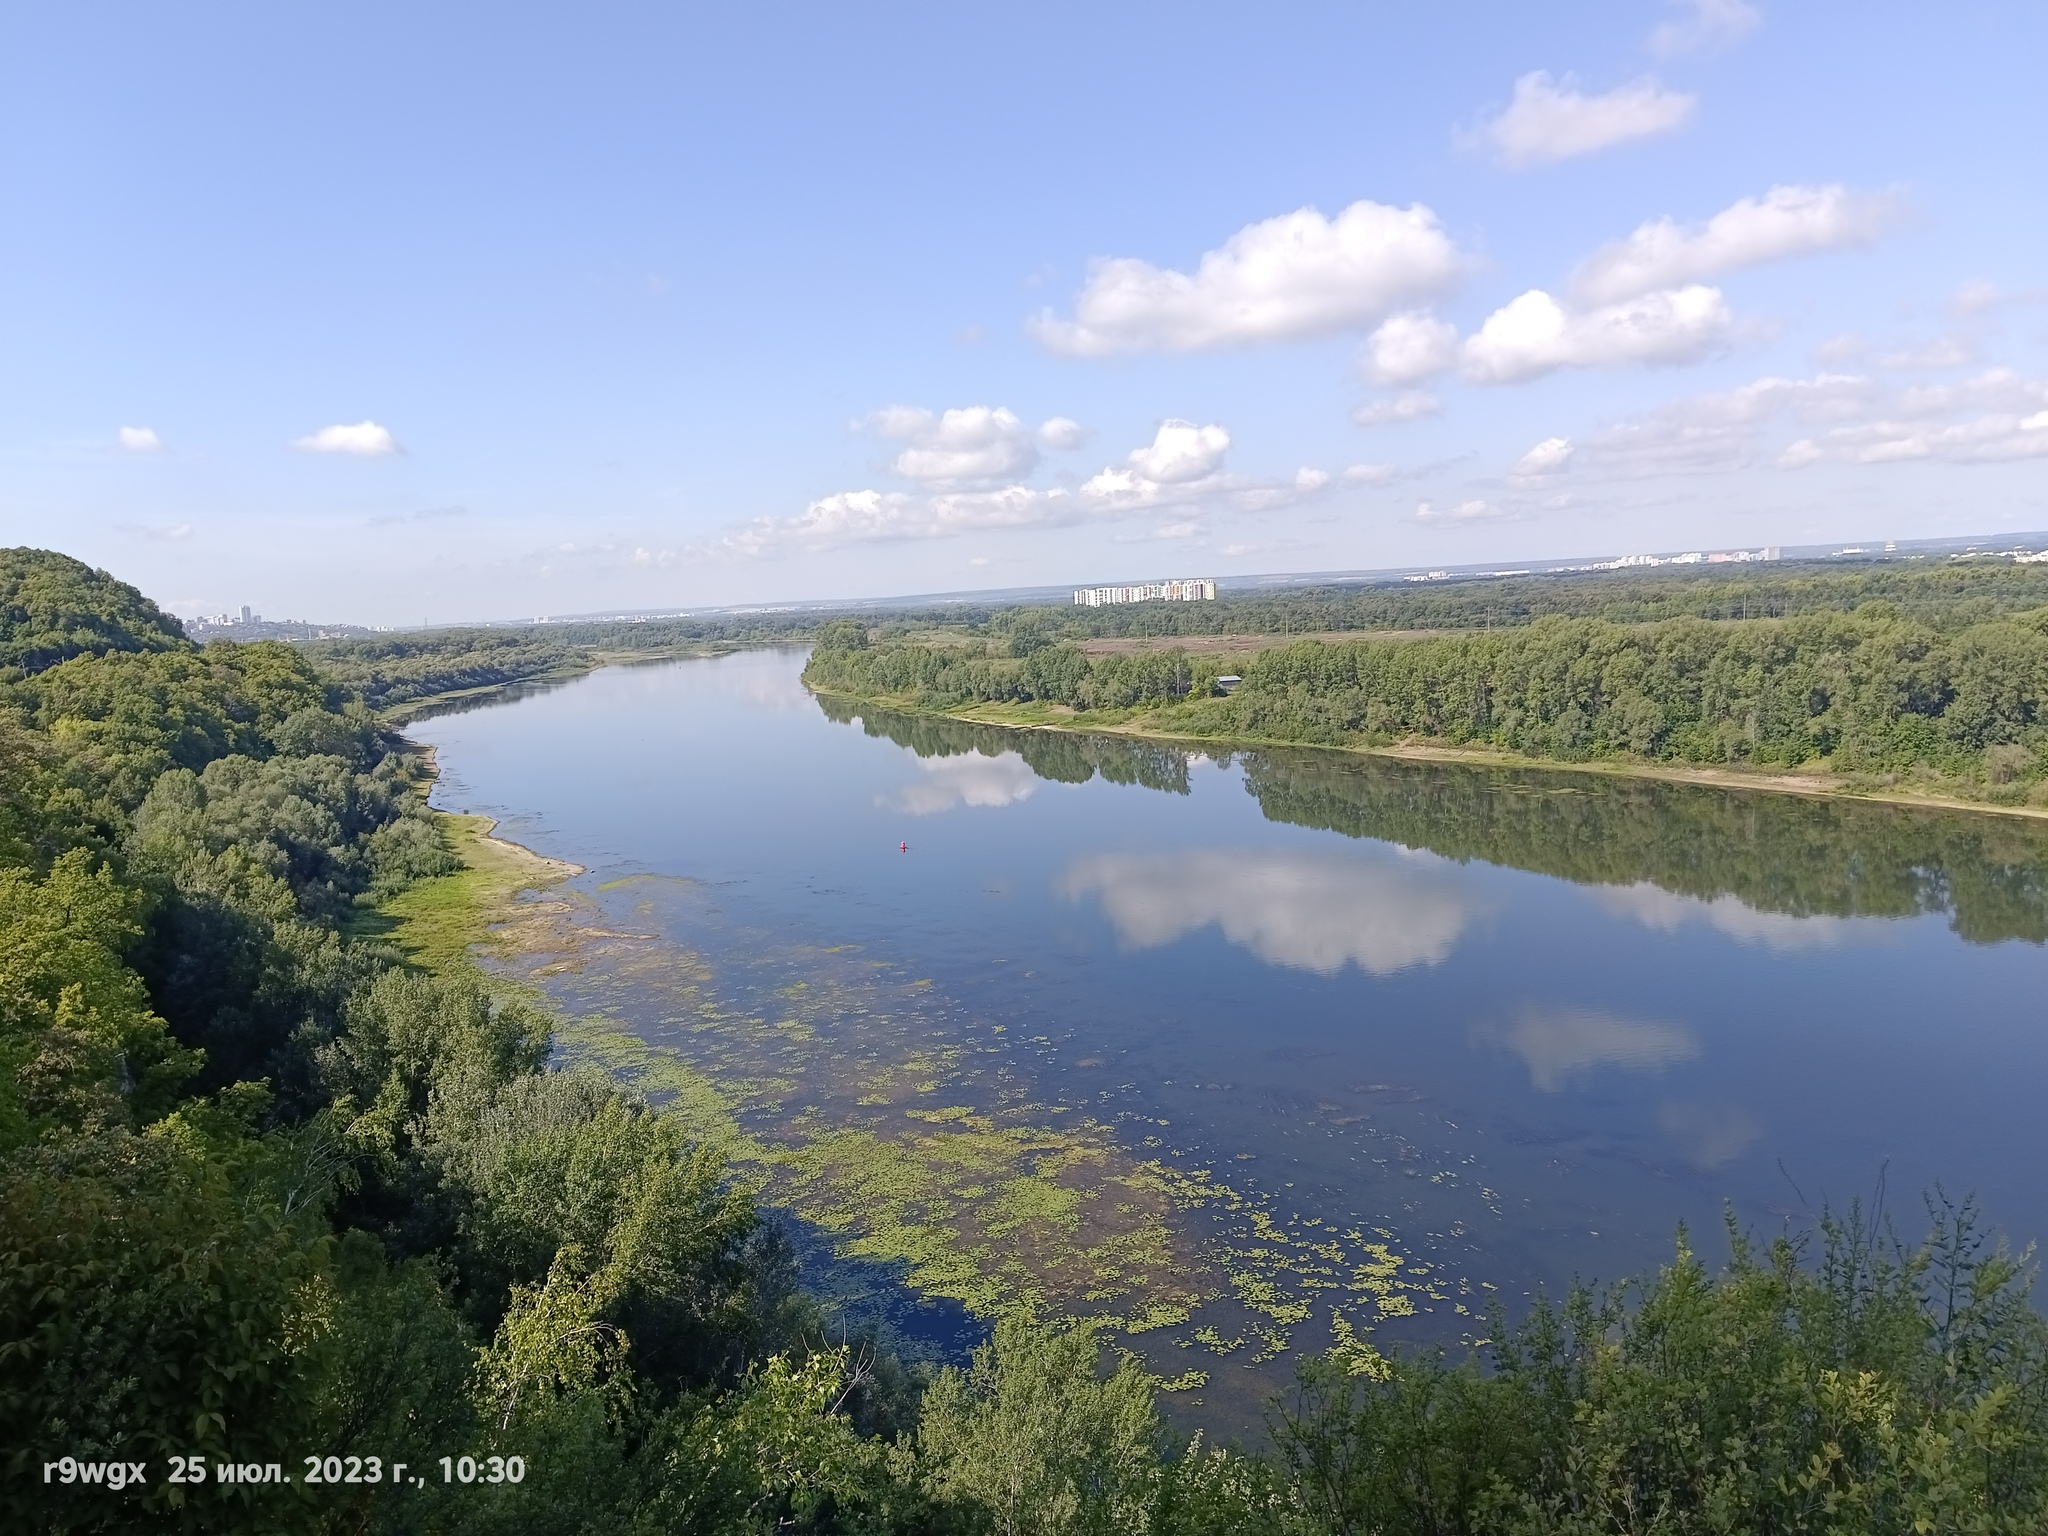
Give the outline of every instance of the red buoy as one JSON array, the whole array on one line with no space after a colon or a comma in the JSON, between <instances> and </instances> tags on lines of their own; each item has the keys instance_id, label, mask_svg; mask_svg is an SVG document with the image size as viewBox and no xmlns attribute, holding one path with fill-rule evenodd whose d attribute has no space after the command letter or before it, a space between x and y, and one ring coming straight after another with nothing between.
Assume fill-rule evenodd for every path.
<instances>
[{"instance_id":1,"label":"red buoy","mask_svg":"<svg viewBox=\"0 0 2048 1536\"><path fill-rule=\"evenodd\" d=\"M903 841L899 843L899 851L907 852L908 846L907 841Z\"/></svg>"}]
</instances>

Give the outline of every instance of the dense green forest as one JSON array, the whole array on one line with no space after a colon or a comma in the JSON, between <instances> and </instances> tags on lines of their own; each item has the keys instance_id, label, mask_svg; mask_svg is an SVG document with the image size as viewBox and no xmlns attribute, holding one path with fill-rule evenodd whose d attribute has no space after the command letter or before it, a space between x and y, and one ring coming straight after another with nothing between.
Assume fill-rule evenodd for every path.
<instances>
[{"instance_id":1,"label":"dense green forest","mask_svg":"<svg viewBox=\"0 0 2048 1536\"><path fill-rule=\"evenodd\" d=\"M1964 623L1983 595L1960 587L1942 625L1903 616L1895 605L1872 598L1849 610L1770 619L1670 618L1641 623L1548 616L1517 628L1301 642L1234 657L1191 657L1177 649L1102 657L1031 634L878 642L848 620L824 625L805 678L816 688L940 710L987 702L1051 704L1089 713L1147 711L1147 724L1170 734L1222 740L1377 745L1416 741L1495 749L1564 761L1623 760L1778 769L1815 768L1887 783L1914 777L1937 789L2008 804L2040 797L2048 732L2048 607ZM1215 679L1224 672L1243 678L1226 695Z\"/></svg>"},{"instance_id":2,"label":"dense green forest","mask_svg":"<svg viewBox=\"0 0 2048 1536\"><path fill-rule=\"evenodd\" d=\"M1931 1235L1910 1246L1856 1215L1760 1247L1731 1232L1729 1262L1711 1270L1683 1246L1657 1277L1498 1320L1480 1360L1349 1355L1308 1363L1260 1448L1176 1447L1161 1426L1154 1381L1084 1327L1005 1316L973 1359L926 1379L837 1327L800 1289L789 1246L680 1119L554 1058L549 1018L473 973L413 967L362 919L387 892L449 877L455 859L423 797L422 767L347 679L286 644L194 646L135 591L57 554L12 551L0 616L0 1005L0 1515L9 1530L443 1532L1353 1533L2039 1530L2048 1516L2048 1338L2023 1265L1986 1241L1970 1206L1933 1202Z\"/></svg>"}]
</instances>

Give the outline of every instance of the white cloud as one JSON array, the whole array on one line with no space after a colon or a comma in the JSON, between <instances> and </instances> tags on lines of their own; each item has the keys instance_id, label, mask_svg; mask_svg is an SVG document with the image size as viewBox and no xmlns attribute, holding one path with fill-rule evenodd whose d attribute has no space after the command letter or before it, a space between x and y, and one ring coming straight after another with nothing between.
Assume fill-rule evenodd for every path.
<instances>
[{"instance_id":1,"label":"white cloud","mask_svg":"<svg viewBox=\"0 0 2048 1536\"><path fill-rule=\"evenodd\" d=\"M312 434L294 440L292 446L303 451L319 453L335 453L368 457L388 456L399 452L399 446L389 430L370 419L359 423L329 425Z\"/></svg>"},{"instance_id":2,"label":"white cloud","mask_svg":"<svg viewBox=\"0 0 2048 1536\"><path fill-rule=\"evenodd\" d=\"M1070 320L1043 311L1030 327L1048 349L1077 357L1146 350L1183 351L1297 339L1372 325L1394 310L1442 294L1460 275L1465 262L1431 210L1418 203L1404 210L1361 200L1328 219L1312 206L1246 227L1201 258L1193 275L1162 268L1132 257L1095 262Z\"/></svg>"},{"instance_id":3,"label":"white cloud","mask_svg":"<svg viewBox=\"0 0 2048 1536\"><path fill-rule=\"evenodd\" d=\"M1374 485L1387 483L1397 476L1396 465L1381 463L1363 463L1349 466L1343 471L1342 478L1345 483L1355 485Z\"/></svg>"},{"instance_id":4,"label":"white cloud","mask_svg":"<svg viewBox=\"0 0 2048 1536\"><path fill-rule=\"evenodd\" d=\"M1590 310L1569 309L1543 290L1530 290L1493 313L1463 347L1463 371L1470 380L1485 383L1519 383L1568 366L1605 366L1631 363L1676 364L1699 360L1719 348L1727 338L1732 320L1724 298L1718 289L1696 285Z\"/></svg>"},{"instance_id":5,"label":"white cloud","mask_svg":"<svg viewBox=\"0 0 2048 1536\"><path fill-rule=\"evenodd\" d=\"M1717 472L1740 469L1757 460L1771 426L1788 417L1812 429L1774 454L1778 467L1797 470L1827 460L1871 464L1923 461L1985 463L2048 457L2048 382L1998 367L1963 381L1896 389L1864 376L1824 374L1803 381L1769 376L1732 390L1681 400L1603 431L1585 445L1581 457L1590 469L1636 475Z\"/></svg>"},{"instance_id":6,"label":"white cloud","mask_svg":"<svg viewBox=\"0 0 2048 1536\"><path fill-rule=\"evenodd\" d=\"M1386 386L1407 386L1444 371L1456 362L1458 337L1455 327L1424 312L1407 311L1388 318L1371 336L1367 345L1367 371L1373 382Z\"/></svg>"},{"instance_id":7,"label":"white cloud","mask_svg":"<svg viewBox=\"0 0 2048 1536\"><path fill-rule=\"evenodd\" d=\"M1367 402L1355 407L1351 413L1352 420L1360 426L1403 424L1432 417L1441 413L1443 408L1440 399L1432 393L1418 390L1405 392L1397 397Z\"/></svg>"},{"instance_id":8,"label":"white cloud","mask_svg":"<svg viewBox=\"0 0 2048 1536\"><path fill-rule=\"evenodd\" d=\"M1742 198L1701 226L1683 226L1668 218L1645 222L1626 239L1603 247L1579 267L1570 281L1573 297L1583 305L1610 304L1708 279L1730 270L1845 247L1870 245L1897 222L1904 210L1896 194L1856 192L1840 185L1772 187L1762 198Z\"/></svg>"},{"instance_id":9,"label":"white cloud","mask_svg":"<svg viewBox=\"0 0 2048 1536\"><path fill-rule=\"evenodd\" d=\"M1747 467L1760 450L1766 428L1786 411L1810 423L1860 418L1879 394L1871 380L1853 375L1822 374L1805 381L1770 376L1734 389L1681 400L1603 431L1585 446L1583 457L1591 468L1628 475L1721 472Z\"/></svg>"},{"instance_id":10,"label":"white cloud","mask_svg":"<svg viewBox=\"0 0 2048 1536\"><path fill-rule=\"evenodd\" d=\"M1789 446L1779 462L1786 468L1800 468L1825 458L1845 459L1864 464L1933 460L1954 463L1998 462L2048 457L2048 409L2023 418L2010 413L1992 413L1967 422L1942 425L1885 420L1833 431L1818 439L1804 439Z\"/></svg>"},{"instance_id":11,"label":"white cloud","mask_svg":"<svg viewBox=\"0 0 2048 1536\"><path fill-rule=\"evenodd\" d=\"M1120 853L1083 857L1072 866L1060 886L1068 900L1097 895L1124 945L1136 949L1157 948L1209 926L1268 963L1332 975L1352 964L1373 975L1385 975L1418 965L1437 965L1449 956L1472 913L1455 878L1434 859L1326 851L1216 850L1164 853Z\"/></svg>"},{"instance_id":12,"label":"white cloud","mask_svg":"<svg viewBox=\"0 0 2048 1536\"><path fill-rule=\"evenodd\" d=\"M1144 479L1161 484L1183 483L1207 477L1219 469L1231 442L1227 430L1215 424L1201 426L1182 420L1167 420L1158 427L1153 444L1131 451L1126 460L1131 469Z\"/></svg>"},{"instance_id":13,"label":"white cloud","mask_svg":"<svg viewBox=\"0 0 2048 1536\"><path fill-rule=\"evenodd\" d=\"M1510 106L1467 138L1491 147L1505 164L1517 168L1584 155L1625 142L1676 130L1690 120L1696 106L1695 97L1666 89L1649 76L1600 95L1584 94L1571 74L1558 81L1544 70L1519 77Z\"/></svg>"},{"instance_id":14,"label":"white cloud","mask_svg":"<svg viewBox=\"0 0 2048 1536\"><path fill-rule=\"evenodd\" d=\"M918 407L892 406L872 414L862 424L880 436L906 445L890 466L895 474L935 490L983 486L1030 474L1039 463L1033 432L1008 408L980 406L949 409L938 415Z\"/></svg>"},{"instance_id":15,"label":"white cloud","mask_svg":"<svg viewBox=\"0 0 2048 1536\"><path fill-rule=\"evenodd\" d=\"M2038 304L2048 299L2048 286L2013 292L2002 290L1988 280L1974 279L1962 284L1946 306L1953 312L1964 317L1977 317L2008 307Z\"/></svg>"},{"instance_id":16,"label":"white cloud","mask_svg":"<svg viewBox=\"0 0 2048 1536\"><path fill-rule=\"evenodd\" d=\"M914 816L938 814L963 806L973 808L1001 808L1029 799L1041 781L1020 756L1012 751L990 756L977 751L957 756L917 758L916 763L927 777L877 801Z\"/></svg>"},{"instance_id":17,"label":"white cloud","mask_svg":"<svg viewBox=\"0 0 2048 1536\"><path fill-rule=\"evenodd\" d=\"M1041 424L1035 435L1040 446L1051 451L1071 451L1083 447L1092 435L1091 431L1074 420L1063 417L1053 417Z\"/></svg>"},{"instance_id":18,"label":"white cloud","mask_svg":"<svg viewBox=\"0 0 2048 1536\"><path fill-rule=\"evenodd\" d=\"M1121 465L1106 467L1076 488L1040 489L1022 484L910 492L863 489L820 498L795 517L759 519L726 535L714 548L729 555L764 556L795 548L816 550L863 542L944 537L967 532L1051 528L1109 521L1220 503L1253 513L1295 504L1318 495L1330 482L1327 473L1307 468L1286 481L1268 482L1224 473L1223 460L1232 440L1223 426L1168 419L1157 428L1153 441L1132 451ZM918 425L906 413L881 423L886 430L914 430Z\"/></svg>"},{"instance_id":19,"label":"white cloud","mask_svg":"<svg viewBox=\"0 0 2048 1536\"><path fill-rule=\"evenodd\" d=\"M1683 1026L1647 1020L1633 1020L1591 1009L1569 1008L1560 1010L1529 1009L1499 1040L1524 1062L1534 1087L1545 1093L1557 1093L1579 1077L1598 1068L1611 1067L1639 1074L1658 1074L1675 1065L1698 1057L1700 1048L1692 1033Z\"/></svg>"},{"instance_id":20,"label":"white cloud","mask_svg":"<svg viewBox=\"0 0 2048 1536\"><path fill-rule=\"evenodd\" d=\"M1539 479L1553 475L1567 468L1573 458L1575 450L1570 438L1552 437L1539 442L1520 459L1511 472L1511 478L1523 480Z\"/></svg>"},{"instance_id":21,"label":"white cloud","mask_svg":"<svg viewBox=\"0 0 2048 1536\"><path fill-rule=\"evenodd\" d=\"M775 554L789 548L825 549L853 543L939 537L974 531L1060 526L1087 519L1087 507L1062 490L1040 491L1023 485L994 490L926 495L869 489L838 493L812 502L797 517L761 519L736 531L722 542L727 551L743 555Z\"/></svg>"},{"instance_id":22,"label":"white cloud","mask_svg":"<svg viewBox=\"0 0 2048 1536\"><path fill-rule=\"evenodd\" d=\"M1687 13L1679 19L1663 22L1649 35L1648 46L1652 55L1663 61L1694 53L1719 51L1740 41L1762 23L1762 13L1746 0L1676 0L1677 7Z\"/></svg>"},{"instance_id":23,"label":"white cloud","mask_svg":"<svg viewBox=\"0 0 2048 1536\"><path fill-rule=\"evenodd\" d=\"M1844 332L1828 338L1816 345L1811 354L1815 362L1824 365L1835 365L1853 363L1864 357L1868 350L1867 344L1861 336L1852 332Z\"/></svg>"},{"instance_id":24,"label":"white cloud","mask_svg":"<svg viewBox=\"0 0 2048 1536\"><path fill-rule=\"evenodd\" d=\"M1965 366L1977 360L1979 352L1976 342L1968 337L1949 333L1918 346L1905 348L1888 354L1880 360L1880 366L1897 370L1941 370Z\"/></svg>"},{"instance_id":25,"label":"white cloud","mask_svg":"<svg viewBox=\"0 0 2048 1536\"><path fill-rule=\"evenodd\" d=\"M1486 521L1513 515L1514 508L1500 506L1483 499L1470 499L1450 508L1439 507L1434 501L1418 502L1415 518L1420 522L1448 522L1452 523Z\"/></svg>"},{"instance_id":26,"label":"white cloud","mask_svg":"<svg viewBox=\"0 0 2048 1536\"><path fill-rule=\"evenodd\" d=\"M118 436L119 445L123 450L131 453L150 454L162 451L164 445L156 432L148 427L124 426L119 429Z\"/></svg>"}]
</instances>

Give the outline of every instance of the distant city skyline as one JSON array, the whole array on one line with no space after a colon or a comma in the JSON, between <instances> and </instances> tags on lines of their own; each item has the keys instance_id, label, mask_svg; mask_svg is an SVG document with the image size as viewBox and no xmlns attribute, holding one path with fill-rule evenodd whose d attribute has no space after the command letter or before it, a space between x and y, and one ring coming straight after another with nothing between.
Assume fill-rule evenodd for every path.
<instances>
[{"instance_id":1,"label":"distant city skyline","mask_svg":"<svg viewBox=\"0 0 2048 1536\"><path fill-rule=\"evenodd\" d=\"M188 618L252 609L379 625L1091 584L1128 577L1503 565L1570 552L1786 547L2048 528L2048 214L2035 194L2048 12L2012 4L1800 6L1745 0L1614 0L1566 9L1041 5L1026 18L915 4L872 13L791 4L730 9L359 6L345 28L318 12L131 5L17 10L5 22L0 307L12 365L0 379L0 543L50 545L109 569Z\"/></svg>"}]
</instances>

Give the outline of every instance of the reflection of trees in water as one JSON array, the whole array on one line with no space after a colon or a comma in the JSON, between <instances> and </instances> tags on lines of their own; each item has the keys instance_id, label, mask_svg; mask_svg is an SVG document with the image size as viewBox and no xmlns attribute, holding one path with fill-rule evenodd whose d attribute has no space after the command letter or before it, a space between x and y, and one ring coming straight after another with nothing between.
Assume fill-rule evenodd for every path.
<instances>
[{"instance_id":1,"label":"reflection of trees in water","mask_svg":"<svg viewBox=\"0 0 2048 1536\"><path fill-rule=\"evenodd\" d=\"M1247 786L1269 819L1602 885L1650 884L1708 902L1728 895L1756 910L1793 916L1894 917L1946 911L1956 934L1970 942L2048 941L2048 824L2006 816L1635 779L1307 752L1267 751L1241 754ZM819 695L825 714L926 756L1017 753L1043 778L1077 784L1095 777L1186 795L1190 752L1161 744L1068 732L1022 730L893 711Z\"/></svg>"},{"instance_id":2,"label":"reflection of trees in water","mask_svg":"<svg viewBox=\"0 0 2048 1536\"><path fill-rule=\"evenodd\" d=\"M1590 780L1583 775L1302 753L1246 753L1242 758L1247 786L1268 818L1596 884L1628 885L1645 882L1704 901L1730 895L1754 909L1798 916L1899 916L1948 911L1955 933L1971 942L2048 941L2048 826L2016 818L1632 779Z\"/></svg>"},{"instance_id":3,"label":"reflection of trees in water","mask_svg":"<svg viewBox=\"0 0 2048 1536\"><path fill-rule=\"evenodd\" d=\"M1156 743L1067 732L988 726L936 716L904 713L829 695L815 696L827 717L843 724L858 719L868 735L888 739L925 758L978 753L991 757L1015 752L1040 778L1063 783L1084 783L1099 775L1104 780L1186 795L1190 752Z\"/></svg>"}]
</instances>

